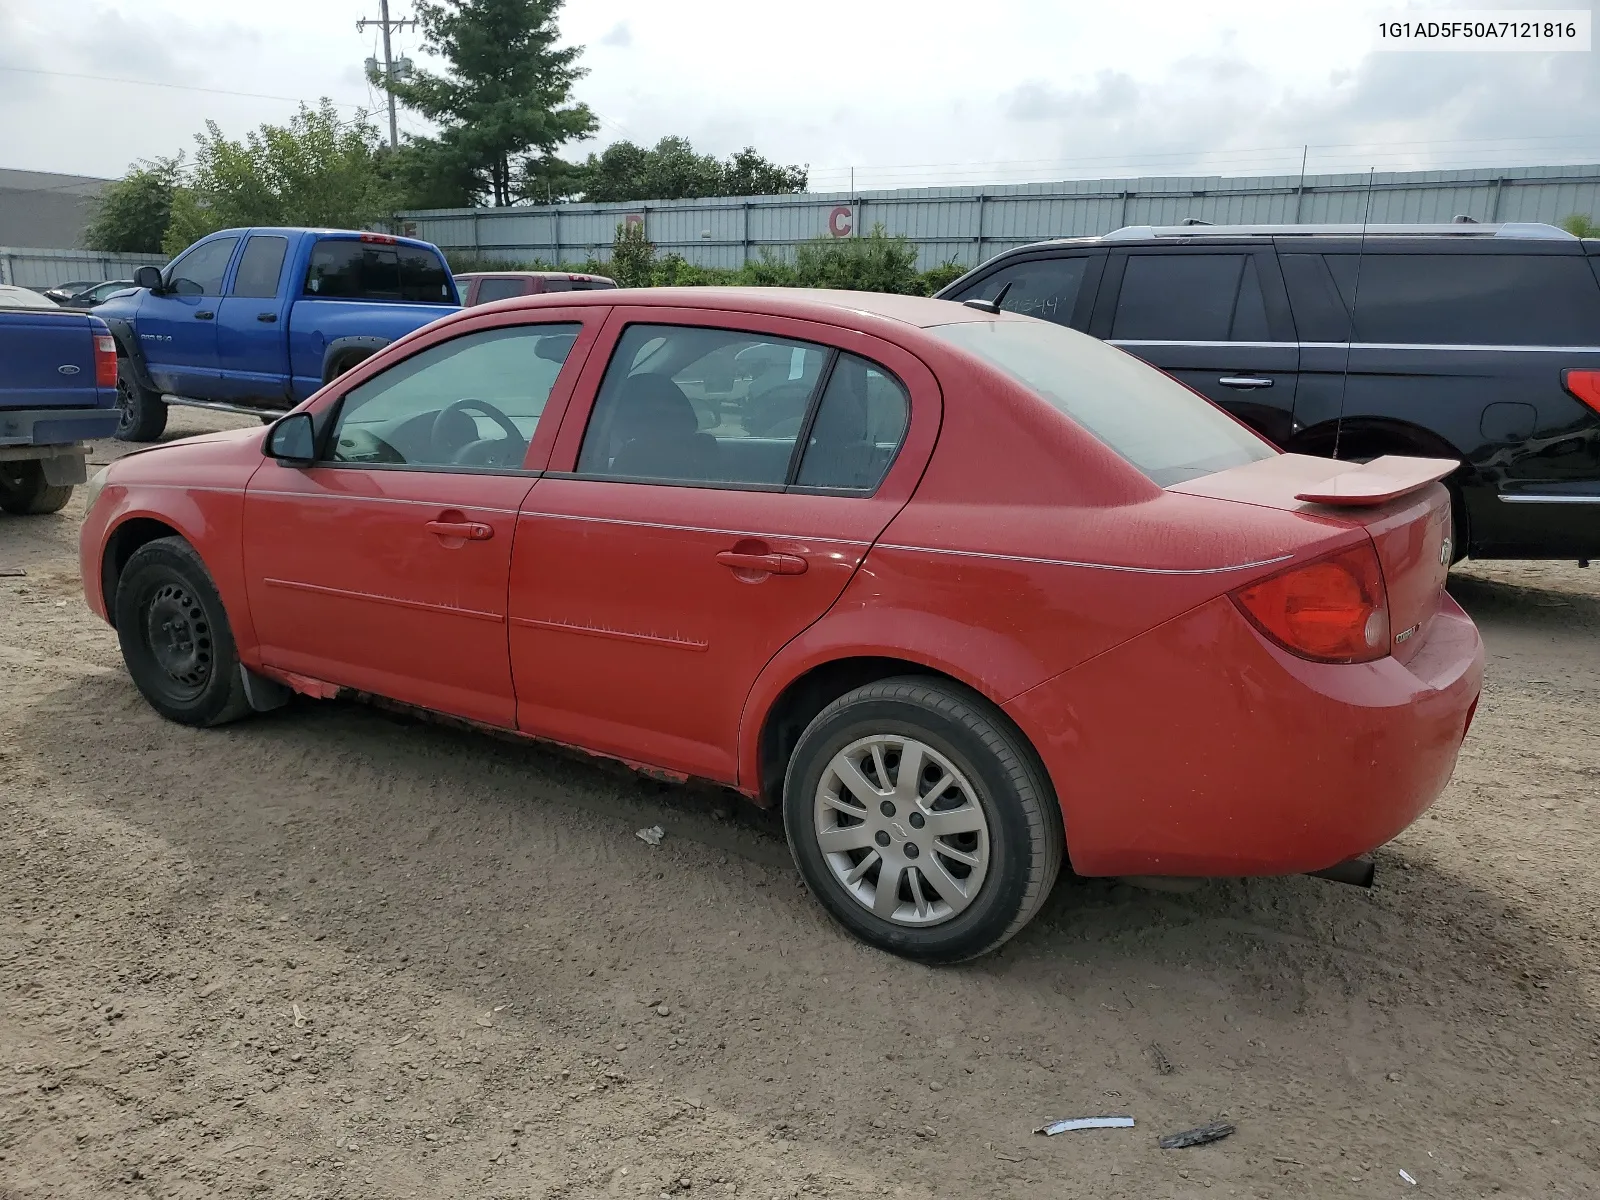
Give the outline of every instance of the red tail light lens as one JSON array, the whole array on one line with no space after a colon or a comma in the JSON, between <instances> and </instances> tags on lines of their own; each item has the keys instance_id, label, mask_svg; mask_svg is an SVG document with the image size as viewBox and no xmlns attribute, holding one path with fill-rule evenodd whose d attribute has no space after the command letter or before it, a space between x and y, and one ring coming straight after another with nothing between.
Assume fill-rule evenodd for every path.
<instances>
[{"instance_id":1,"label":"red tail light lens","mask_svg":"<svg viewBox=\"0 0 1600 1200\"><path fill-rule=\"evenodd\" d=\"M1390 637L1386 590L1375 547L1369 542L1287 570L1233 593L1234 601L1258 629L1290 652L1312 660L1346 663L1373 661L1388 655Z\"/></svg>"},{"instance_id":2,"label":"red tail light lens","mask_svg":"<svg viewBox=\"0 0 1600 1200\"><path fill-rule=\"evenodd\" d=\"M1564 386L1569 392L1593 410L1600 414L1600 370L1591 370L1569 369L1564 374Z\"/></svg>"},{"instance_id":3,"label":"red tail light lens","mask_svg":"<svg viewBox=\"0 0 1600 1200\"><path fill-rule=\"evenodd\" d=\"M109 334L102 334L94 336L95 369L95 380L97 388L116 387L118 375L116 344L113 336Z\"/></svg>"}]
</instances>

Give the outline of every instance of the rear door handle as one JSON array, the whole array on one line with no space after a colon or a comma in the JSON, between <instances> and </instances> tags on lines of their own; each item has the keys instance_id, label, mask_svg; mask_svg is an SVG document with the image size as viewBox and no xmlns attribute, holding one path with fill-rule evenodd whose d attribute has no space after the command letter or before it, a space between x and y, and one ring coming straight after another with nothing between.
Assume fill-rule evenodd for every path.
<instances>
[{"instance_id":1,"label":"rear door handle","mask_svg":"<svg viewBox=\"0 0 1600 1200\"><path fill-rule=\"evenodd\" d=\"M1241 390L1248 390L1269 388L1273 386L1274 382L1271 378L1251 376L1223 376L1218 379L1219 385Z\"/></svg>"},{"instance_id":2,"label":"rear door handle","mask_svg":"<svg viewBox=\"0 0 1600 1200\"><path fill-rule=\"evenodd\" d=\"M213 320L215 315L213 311L207 310L197 310L194 315L195 319L200 320Z\"/></svg>"},{"instance_id":3,"label":"rear door handle","mask_svg":"<svg viewBox=\"0 0 1600 1200\"><path fill-rule=\"evenodd\" d=\"M276 313L270 312L257 313L256 319L260 322L267 323L275 323L278 318Z\"/></svg>"},{"instance_id":4,"label":"rear door handle","mask_svg":"<svg viewBox=\"0 0 1600 1200\"><path fill-rule=\"evenodd\" d=\"M716 559L721 564L735 570L762 572L780 575L799 575L807 572L808 564L805 558L795 555L776 553L748 553L729 550L717 553Z\"/></svg>"},{"instance_id":5,"label":"rear door handle","mask_svg":"<svg viewBox=\"0 0 1600 1200\"><path fill-rule=\"evenodd\" d=\"M474 522L452 522L435 520L425 523L424 528L429 532L441 537L478 541L489 540L493 535L493 527L487 524Z\"/></svg>"}]
</instances>

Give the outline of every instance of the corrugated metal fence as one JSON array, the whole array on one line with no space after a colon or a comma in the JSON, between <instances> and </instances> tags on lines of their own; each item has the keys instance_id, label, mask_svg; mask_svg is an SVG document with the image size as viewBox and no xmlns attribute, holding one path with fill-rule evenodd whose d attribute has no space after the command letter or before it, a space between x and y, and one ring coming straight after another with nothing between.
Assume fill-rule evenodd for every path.
<instances>
[{"instance_id":1,"label":"corrugated metal fence","mask_svg":"<svg viewBox=\"0 0 1600 1200\"><path fill-rule=\"evenodd\" d=\"M163 255L127 254L107 254L83 250L33 249L0 246L0 283L12 284L37 290L44 290L66 282L89 280L98 282L131 277L136 267L147 264L160 266L169 260Z\"/></svg>"},{"instance_id":2,"label":"corrugated metal fence","mask_svg":"<svg viewBox=\"0 0 1600 1200\"><path fill-rule=\"evenodd\" d=\"M677 253L699 266L736 267L765 251L783 255L812 237L864 235L877 224L916 243L923 269L948 261L970 266L1013 246L1052 237L1099 234L1125 225L1176 224L1189 217L1220 223L1360 222L1368 204L1369 177L1365 173L1305 176L1158 178L1077 181L1009 186L935 188L736 198L423 211L400 214L395 230L436 242L459 259L564 262L606 258L618 224L640 221L660 253ZM1574 212L1600 217L1600 165L1379 173L1370 180L1372 222L1447 222L1459 214L1486 221L1557 221Z\"/></svg>"}]
</instances>

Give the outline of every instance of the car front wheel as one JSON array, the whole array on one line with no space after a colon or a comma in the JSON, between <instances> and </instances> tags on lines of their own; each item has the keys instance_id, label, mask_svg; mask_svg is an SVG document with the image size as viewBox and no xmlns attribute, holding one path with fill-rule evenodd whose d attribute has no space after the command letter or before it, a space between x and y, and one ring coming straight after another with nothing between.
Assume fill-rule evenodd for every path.
<instances>
[{"instance_id":1,"label":"car front wheel","mask_svg":"<svg viewBox=\"0 0 1600 1200\"><path fill-rule=\"evenodd\" d=\"M1003 715L974 693L942 680L903 676L863 686L839 698L817 715L800 738L786 774L783 813L791 852L808 885L834 918L854 935L889 952L929 963L954 963L994 950L1032 919L1053 887L1065 849L1062 823L1051 787L1034 753Z\"/></svg>"},{"instance_id":2,"label":"car front wheel","mask_svg":"<svg viewBox=\"0 0 1600 1200\"><path fill-rule=\"evenodd\" d=\"M153 708L172 721L193 726L219 725L247 714L249 705L231 631L221 599L197 551L180 537L166 537L144 544L129 558L118 581L115 598L116 627L124 659L134 683Z\"/></svg>"},{"instance_id":3,"label":"car front wheel","mask_svg":"<svg viewBox=\"0 0 1600 1200\"><path fill-rule=\"evenodd\" d=\"M155 441L160 438L167 424L168 408L160 395L142 386L129 359L119 358L116 403L119 420L115 435L120 440L139 442Z\"/></svg>"}]
</instances>

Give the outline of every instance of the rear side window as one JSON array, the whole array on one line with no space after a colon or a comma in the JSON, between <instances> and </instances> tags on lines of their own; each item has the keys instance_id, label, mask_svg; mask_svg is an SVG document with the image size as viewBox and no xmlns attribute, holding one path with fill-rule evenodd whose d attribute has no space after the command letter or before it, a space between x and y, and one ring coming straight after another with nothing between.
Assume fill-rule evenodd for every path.
<instances>
[{"instance_id":1,"label":"rear side window","mask_svg":"<svg viewBox=\"0 0 1600 1200\"><path fill-rule=\"evenodd\" d=\"M475 303L483 304L525 294L526 284L522 279L500 277L498 278L485 278L479 281Z\"/></svg>"},{"instance_id":2,"label":"rear side window","mask_svg":"<svg viewBox=\"0 0 1600 1200\"><path fill-rule=\"evenodd\" d=\"M1076 332L1040 322L976 321L934 327L930 332L1005 371L1112 448L1161 487L1274 456L1275 449L1201 397L1129 353Z\"/></svg>"},{"instance_id":3,"label":"rear side window","mask_svg":"<svg viewBox=\"0 0 1600 1200\"><path fill-rule=\"evenodd\" d=\"M799 486L867 492L877 489L904 436L909 418L909 399L902 385L883 369L854 355L841 353L834 366L812 424L795 483Z\"/></svg>"},{"instance_id":4,"label":"rear side window","mask_svg":"<svg viewBox=\"0 0 1600 1200\"><path fill-rule=\"evenodd\" d=\"M606 280L591 279L587 280L574 280L569 282L569 288L574 291L593 290L611 290L617 287L616 283Z\"/></svg>"},{"instance_id":5,"label":"rear side window","mask_svg":"<svg viewBox=\"0 0 1600 1200\"><path fill-rule=\"evenodd\" d=\"M1112 340L1167 341L1269 341L1266 309L1254 255L1245 254L1167 254L1132 255L1128 258L1111 331Z\"/></svg>"},{"instance_id":6,"label":"rear side window","mask_svg":"<svg viewBox=\"0 0 1600 1200\"><path fill-rule=\"evenodd\" d=\"M274 298L277 294L278 283L288 244L287 237L269 235L254 235L248 238L232 288L232 296L249 298Z\"/></svg>"},{"instance_id":7,"label":"rear side window","mask_svg":"<svg viewBox=\"0 0 1600 1200\"><path fill-rule=\"evenodd\" d=\"M1307 340L1345 341L1343 314L1355 309L1353 340L1364 343L1576 346L1600 344L1600 289L1584 258L1574 255L1455 253L1439 254L1341 253L1324 256L1337 300L1335 336Z\"/></svg>"},{"instance_id":8,"label":"rear side window","mask_svg":"<svg viewBox=\"0 0 1600 1200\"><path fill-rule=\"evenodd\" d=\"M1002 310L1033 316L1065 325L1071 322L1090 260L1087 254L1024 262L1005 268L951 298L961 301L972 299L992 300L1004 293L1001 305Z\"/></svg>"},{"instance_id":9,"label":"rear side window","mask_svg":"<svg viewBox=\"0 0 1600 1200\"><path fill-rule=\"evenodd\" d=\"M441 259L430 251L343 239L324 239L313 248L303 292L309 297L323 298L414 301L440 303L450 302L449 275Z\"/></svg>"}]
</instances>

